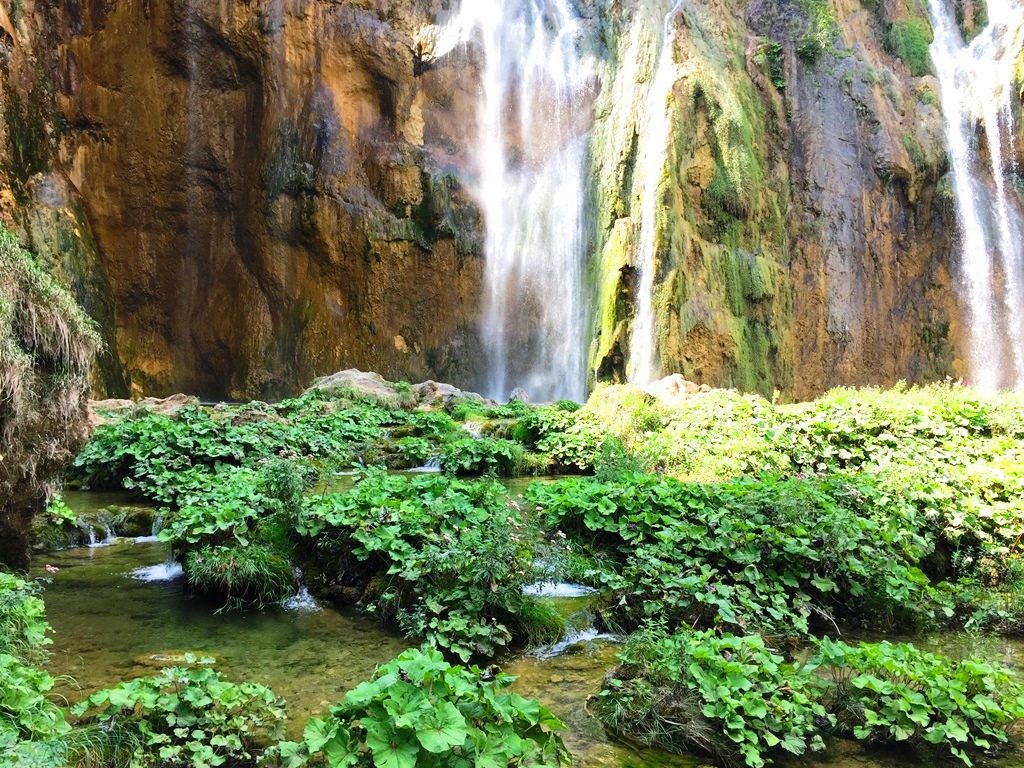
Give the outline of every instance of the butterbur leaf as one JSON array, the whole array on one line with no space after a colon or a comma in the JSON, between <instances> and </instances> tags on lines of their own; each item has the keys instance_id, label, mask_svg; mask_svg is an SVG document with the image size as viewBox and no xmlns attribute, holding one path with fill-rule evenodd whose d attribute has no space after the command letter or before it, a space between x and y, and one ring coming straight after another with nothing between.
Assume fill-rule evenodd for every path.
<instances>
[{"instance_id":1,"label":"butterbur leaf","mask_svg":"<svg viewBox=\"0 0 1024 768\"><path fill-rule=\"evenodd\" d=\"M390 716L395 727L400 728L416 727L420 720L423 713L431 710L431 704L424 693L410 684L399 682L392 687L388 697L384 702L384 708Z\"/></svg>"},{"instance_id":2,"label":"butterbur leaf","mask_svg":"<svg viewBox=\"0 0 1024 768\"><path fill-rule=\"evenodd\" d=\"M352 744L348 732L341 730L334 737L323 746L323 752L327 759L328 768L349 768L358 764L360 759L359 749Z\"/></svg>"},{"instance_id":3,"label":"butterbur leaf","mask_svg":"<svg viewBox=\"0 0 1024 768\"><path fill-rule=\"evenodd\" d=\"M303 741L311 753L315 753L320 751L326 743L332 739L338 731L339 724L337 720L326 721L318 718L310 718L303 732Z\"/></svg>"},{"instance_id":4,"label":"butterbur leaf","mask_svg":"<svg viewBox=\"0 0 1024 768\"><path fill-rule=\"evenodd\" d=\"M366 730L366 743L372 753L376 768L415 768L417 756L419 749L415 736L407 730L396 731L389 723L374 721L364 721L364 726Z\"/></svg>"},{"instance_id":5,"label":"butterbur leaf","mask_svg":"<svg viewBox=\"0 0 1024 768\"><path fill-rule=\"evenodd\" d=\"M468 734L467 725L464 717L455 705L447 701L443 701L433 711L422 718L420 726L416 731L416 737L424 749L431 753L440 754L465 743Z\"/></svg>"}]
</instances>

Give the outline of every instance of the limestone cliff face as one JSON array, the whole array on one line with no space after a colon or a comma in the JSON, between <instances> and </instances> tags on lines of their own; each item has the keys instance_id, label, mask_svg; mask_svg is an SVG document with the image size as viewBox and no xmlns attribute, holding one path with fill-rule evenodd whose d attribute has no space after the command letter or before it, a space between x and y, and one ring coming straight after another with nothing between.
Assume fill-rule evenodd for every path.
<instances>
[{"instance_id":1,"label":"limestone cliff face","mask_svg":"<svg viewBox=\"0 0 1024 768\"><path fill-rule=\"evenodd\" d=\"M473 388L478 373L483 221L459 181L470 158L479 70L471 50L422 67L416 33L453 10L449 0L59 0L20 0L17 14L3 14L3 215L75 291L104 329L107 349L93 383L107 393L188 391L215 397L273 396L295 391L314 376L349 366L377 370L392 379L445 379ZM962 335L953 272L955 226L935 83L890 42L894 24L923 19L916 0L699 0L685 3L672 22L677 79L669 97L672 141L658 190L655 307L660 368L703 382L801 398L832 386L935 378L961 372L954 350ZM590 271L593 296L591 360L595 378L622 377L635 305L640 196L636 168L644 95L656 61L667 0L578 0L599 70L593 122ZM965 25L976 23L975 4L964 0Z\"/></svg>"},{"instance_id":2,"label":"limestone cliff face","mask_svg":"<svg viewBox=\"0 0 1024 768\"><path fill-rule=\"evenodd\" d=\"M675 140L660 191L657 316L659 358L663 372L676 371L697 380L805 398L837 384L863 384L935 378L955 372L951 342L958 330L959 312L949 277L955 219L941 180L946 171L942 122L933 78L916 76L884 45L893 20L921 17L912 3L862 4L856 1L707 0L699 4L685 3L672 21L678 78L670 98ZM616 41L605 78L612 84L595 142L597 188L598 232L604 276L595 360L598 370L616 376L626 353L633 299L632 255L636 250L637 196L633 188L637 123L616 106L614 94L642 89L650 74L656 41L641 39L639 55L628 35L635 4L624 1L622 14L611 20L607 37ZM632 58L639 67L622 66Z\"/></svg>"},{"instance_id":3,"label":"limestone cliff face","mask_svg":"<svg viewBox=\"0 0 1024 768\"><path fill-rule=\"evenodd\" d=\"M37 114L24 115L22 130L44 146L35 165L8 168L9 184L28 205L14 210L32 240L40 201L30 190L40 170L74 193L58 209L83 212L82 242L95 243L102 295L111 307L111 344L123 375L136 390L157 394L182 390L218 397L284 394L322 373L353 365L415 380L431 376L464 381L472 378L480 271L479 218L453 179L468 117L472 117L473 82L455 67L415 76L414 32L433 19L442 3L279 0L219 3L200 0L35 3L22 2L7 68L24 72Z\"/></svg>"}]
</instances>

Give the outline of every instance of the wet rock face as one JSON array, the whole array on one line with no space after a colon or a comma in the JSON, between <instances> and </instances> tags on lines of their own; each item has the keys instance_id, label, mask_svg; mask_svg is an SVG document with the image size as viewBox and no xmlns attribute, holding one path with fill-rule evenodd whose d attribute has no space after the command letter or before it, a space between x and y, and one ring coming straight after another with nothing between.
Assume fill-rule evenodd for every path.
<instances>
[{"instance_id":1,"label":"wet rock face","mask_svg":"<svg viewBox=\"0 0 1024 768\"><path fill-rule=\"evenodd\" d=\"M888 29L898 20L923 17L919 5L899 0L868 5L852 0L820 2L831 22L815 27L806 2L705 0L683 6L673 21L678 77L670 97L674 138L667 157L658 246L657 344L662 373L678 372L697 381L804 399L835 385L934 379L959 372L953 351L961 323L951 270L957 221L941 180L947 170L937 85L931 76L917 77L887 46ZM628 351L629 322L633 308L630 268L640 226L635 188L637 103L618 106L622 93L644 93L630 81L645 82L624 63L639 62L640 75L652 69L658 40L630 43L628 18L637 4L626 0L621 17L609 16L606 37L613 42L612 66L603 72L595 157L598 220L596 238L606 281L601 291L595 369L615 378Z\"/></svg>"},{"instance_id":2,"label":"wet rock face","mask_svg":"<svg viewBox=\"0 0 1024 768\"><path fill-rule=\"evenodd\" d=\"M230 3L184 1L25 3L19 30L22 46L53 47L41 79L52 84L54 113L48 124L62 126L50 159L79 191L116 311L116 349L133 387L152 395L188 390L212 397L274 396L294 391L315 376L350 364L385 372L393 378L473 380L481 264L479 216L453 178L464 159L465 131L473 129L475 77L461 65L415 74L414 34L442 8L441 0L405 3L264 0Z\"/></svg>"},{"instance_id":3,"label":"wet rock face","mask_svg":"<svg viewBox=\"0 0 1024 768\"><path fill-rule=\"evenodd\" d=\"M426 29L454 10L454 0L237 0L22 1L17 18L0 18L4 153L0 209L103 325L107 349L92 383L102 395L196 393L209 398L273 397L298 391L315 377L352 366L398 380L436 379L479 388L483 222L460 181L469 176L480 65L471 49L434 62ZM812 62L806 54L807 4L796 0L705 0L684 4L675 26L680 77L671 92L673 134L658 200L656 327L661 370L710 384L805 398L832 386L937 378L960 372L953 352L963 331L952 270L956 224L949 196L935 82L913 74L885 45L890 24L922 12L911 0L829 0L837 30ZM593 369L600 380L623 377L638 279L634 259L640 231L636 157L644 90L657 54L659 18L630 51L640 0L575 0L598 63L592 157ZM965 26L978 6L963 0Z\"/></svg>"}]
</instances>

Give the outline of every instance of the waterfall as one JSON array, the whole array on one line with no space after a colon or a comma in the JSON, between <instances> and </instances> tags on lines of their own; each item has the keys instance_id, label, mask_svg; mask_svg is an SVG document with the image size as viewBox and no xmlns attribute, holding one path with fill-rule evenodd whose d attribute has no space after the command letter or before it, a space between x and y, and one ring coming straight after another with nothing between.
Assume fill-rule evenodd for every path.
<instances>
[{"instance_id":1,"label":"waterfall","mask_svg":"<svg viewBox=\"0 0 1024 768\"><path fill-rule=\"evenodd\" d=\"M583 263L585 244L585 168L590 118L586 107L593 80L593 63L579 52L582 29L567 0L464 0L458 14L440 35L441 55L458 40L478 42L483 56L481 93L477 107L478 136L474 153L475 169L465 183L482 210L486 226L486 283L480 336L487 356L486 393L497 399L505 399L513 387L524 387L534 401L584 397L586 381Z\"/></svg>"},{"instance_id":2,"label":"waterfall","mask_svg":"<svg viewBox=\"0 0 1024 768\"><path fill-rule=\"evenodd\" d=\"M636 308L631 335L627 377L632 384L647 385L660 374L656 358L654 299L659 192L672 132L670 97L677 78L677 72L673 49L675 37L671 26L683 2L678 0L663 19L661 45L653 77L645 100L644 113L649 122L639 133L637 164L640 174L640 238L635 261L638 277Z\"/></svg>"},{"instance_id":3,"label":"waterfall","mask_svg":"<svg viewBox=\"0 0 1024 768\"><path fill-rule=\"evenodd\" d=\"M1024 226L1018 201L1012 198L1006 184L1006 160L1013 157L1016 126L1013 118L1014 60L1024 44L1024 6L1017 0L988 0L989 25L969 44L965 44L955 21L954 11L949 0L928 0L935 36L930 52L940 84L951 167L952 184L961 230L961 266L964 297L968 305L970 384L987 391L1013 386L1024 389L1024 251L1021 244ZM989 162L984 163L975 146L975 126L982 123Z\"/></svg>"}]
</instances>

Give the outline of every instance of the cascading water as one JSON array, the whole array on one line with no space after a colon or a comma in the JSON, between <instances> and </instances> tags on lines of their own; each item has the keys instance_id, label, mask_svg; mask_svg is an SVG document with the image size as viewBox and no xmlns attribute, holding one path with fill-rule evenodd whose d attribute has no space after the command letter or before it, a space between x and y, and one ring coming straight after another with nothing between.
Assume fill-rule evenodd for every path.
<instances>
[{"instance_id":1,"label":"cascading water","mask_svg":"<svg viewBox=\"0 0 1024 768\"><path fill-rule=\"evenodd\" d=\"M970 384L989 391L1002 387L1024 388L1024 250L1021 243L1024 227L1021 209L1006 187L1007 160L1013 157L1015 128L1013 112L1015 58L1024 44L1024 5L1018 0L988 0L989 24L970 44L965 44L955 21L954 10L949 0L928 0L935 36L931 51L941 89L954 191L961 231L961 266L970 324ZM983 126L989 162L985 165L975 147L974 130L979 121Z\"/></svg>"},{"instance_id":2,"label":"cascading water","mask_svg":"<svg viewBox=\"0 0 1024 768\"><path fill-rule=\"evenodd\" d=\"M580 53L581 27L567 0L464 0L459 13L440 35L438 56L457 41L478 41L483 54L482 91L477 111L478 129L474 174L466 183L483 211L486 225L486 290L481 335L487 356L486 391L491 397L506 398L513 387L522 387L537 401L585 396L585 307L583 286L585 179L589 121L586 105L593 78L593 64Z\"/></svg>"},{"instance_id":3,"label":"cascading water","mask_svg":"<svg viewBox=\"0 0 1024 768\"><path fill-rule=\"evenodd\" d=\"M638 274L636 308L631 335L627 377L632 384L647 385L660 374L656 358L654 297L656 262L658 197L662 175L667 159L672 127L669 99L678 75L673 50L675 38L672 25L683 3L678 0L665 16L662 25L662 41L653 76L645 102L645 113L650 122L639 134L637 167L640 171L640 237L635 264Z\"/></svg>"}]
</instances>

